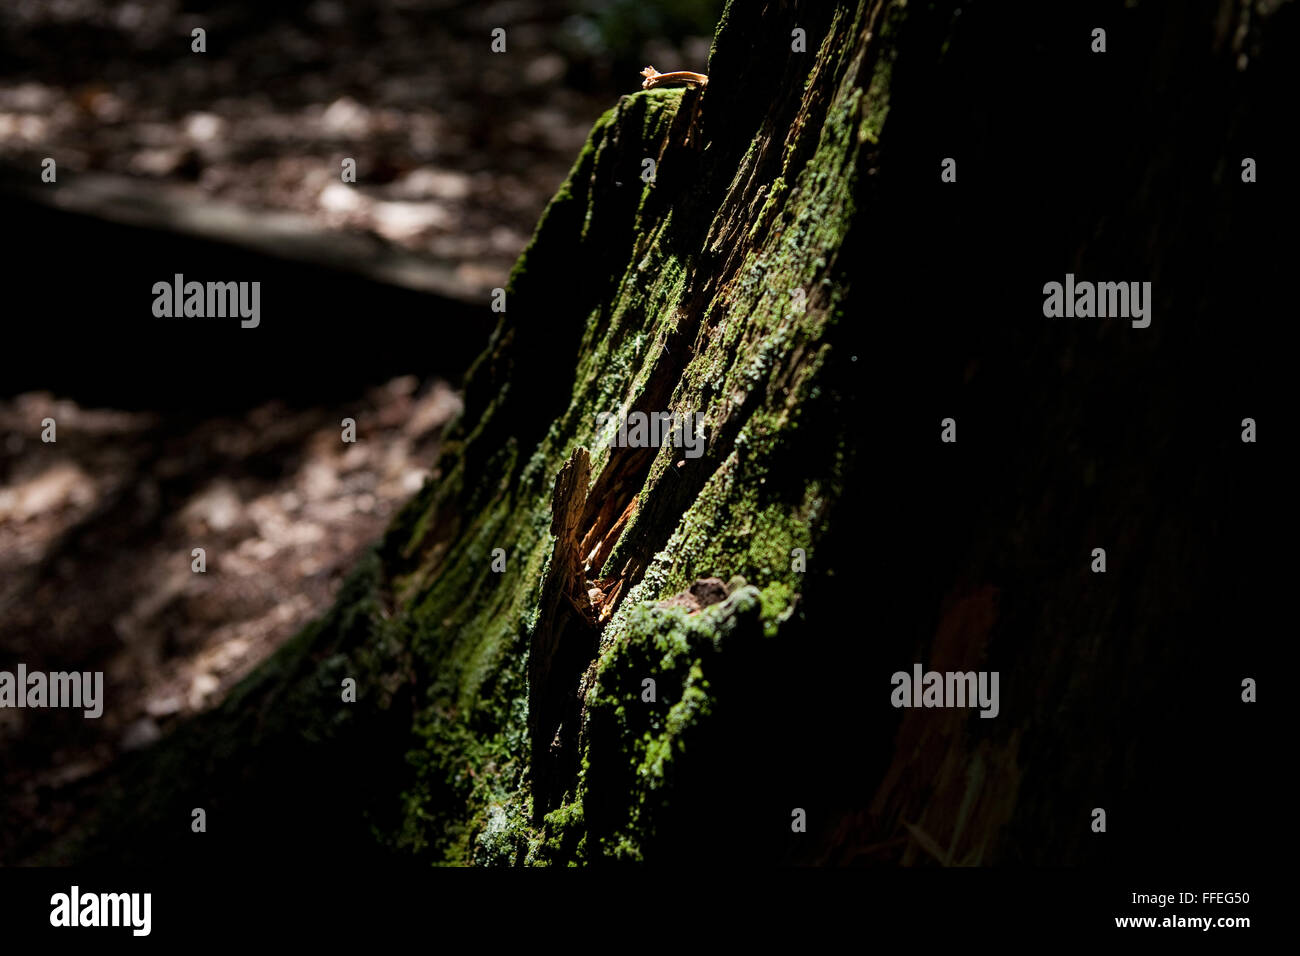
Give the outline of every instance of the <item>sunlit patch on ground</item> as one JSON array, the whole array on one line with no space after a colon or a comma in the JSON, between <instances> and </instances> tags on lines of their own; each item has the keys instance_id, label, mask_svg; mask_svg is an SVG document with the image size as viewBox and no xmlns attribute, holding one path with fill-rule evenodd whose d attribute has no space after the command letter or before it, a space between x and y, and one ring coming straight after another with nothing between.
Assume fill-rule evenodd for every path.
<instances>
[{"instance_id":1,"label":"sunlit patch on ground","mask_svg":"<svg viewBox=\"0 0 1300 956\"><path fill-rule=\"evenodd\" d=\"M83 721L72 738L53 732L63 715L14 709L0 710L0 744L23 751L8 772L24 767L22 787L30 793L93 773L120 752L151 744L172 722L216 704L228 689L330 603L341 579L431 471L443 428L460 410L460 399L447 385L403 376L344 406L298 411L272 402L238 417L205 420L190 427L158 415L87 409L37 392L0 402L0 644L7 660L46 670L104 670L106 706L100 720ZM42 443L40 422L47 417L57 421L56 443ZM356 420L356 443L344 443L340 423L347 416ZM206 572L194 572L192 551L205 549Z\"/></svg>"}]
</instances>

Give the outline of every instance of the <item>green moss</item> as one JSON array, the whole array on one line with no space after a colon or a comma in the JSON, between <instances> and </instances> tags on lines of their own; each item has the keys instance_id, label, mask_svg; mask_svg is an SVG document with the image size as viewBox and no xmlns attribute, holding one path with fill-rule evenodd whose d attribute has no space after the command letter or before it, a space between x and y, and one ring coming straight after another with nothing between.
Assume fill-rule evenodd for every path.
<instances>
[{"instance_id":1,"label":"green moss","mask_svg":"<svg viewBox=\"0 0 1300 956\"><path fill-rule=\"evenodd\" d=\"M778 177L767 192L767 197L765 202L749 231L748 238L752 242L769 223L774 211L781 205L788 188L784 178Z\"/></svg>"},{"instance_id":2,"label":"green moss","mask_svg":"<svg viewBox=\"0 0 1300 956\"><path fill-rule=\"evenodd\" d=\"M579 800L573 800L546 814L543 835L531 842L525 861L529 865L549 865L557 863L576 865L586 862L586 831L583 812L583 803Z\"/></svg>"},{"instance_id":3,"label":"green moss","mask_svg":"<svg viewBox=\"0 0 1300 956\"><path fill-rule=\"evenodd\" d=\"M526 670L529 638L553 543L549 531L549 484L574 445L592 438L596 411L607 408L641 365L634 329L644 320L640 301L628 293L610 314L591 314L570 408L522 463L515 451L491 462L489 472L518 478L480 491L469 521L434 565L411 575L410 600L402 610L412 623L414 651L429 667L424 704L417 713L415 729L419 744L407 755L416 779L404 797L405 815L395 845L445 863L503 863L542 858L556 846L572 854L577 841L542 841L529 829L526 797L528 744ZM604 166L627 172L638 157L656 155L681 99L681 91L652 91L628 96L598 120L565 185L552 200L529 247L512 272L511 289L526 286L535 250L555 228L575 229L584 240L610 225L594 208L594 184L613 175ZM414 527L413 542L425 539L434 520L427 515L403 523ZM507 552L507 573L490 571L494 548Z\"/></svg>"},{"instance_id":4,"label":"green moss","mask_svg":"<svg viewBox=\"0 0 1300 956\"><path fill-rule=\"evenodd\" d=\"M877 54L873 67L872 77L866 91L865 106L858 132L860 140L878 144L889 112L893 65L896 52L894 45L889 42L897 33L905 18L906 0L892 0L884 15L881 35L882 43L877 45Z\"/></svg>"},{"instance_id":5,"label":"green moss","mask_svg":"<svg viewBox=\"0 0 1300 956\"><path fill-rule=\"evenodd\" d=\"M319 720L321 695L335 693L341 676L357 674L367 700L383 711L408 687L410 729L400 740L406 771L395 820L374 823L375 836L389 851L440 864L549 864L654 859L657 835L680 824L673 803L706 773L716 722L732 703L754 654L797 623L806 574L794 568L792 550L804 549L810 574L825 573L816 559L836 502L845 492L842 434L853 425L837 420L827 369L848 273L859 265L836 261L854 215L862 134L878 138L888 109L891 76L888 46L876 55L869 89L831 84L834 57L851 55L864 26L858 13L837 9L823 38L817 96L825 117L801 111L790 131L774 142L708 143L697 157L665 144L685 93L662 89L625 96L600 118L508 280L508 310L467 380L465 413L445 445L440 474L398 514L380 546L348 580L332 612L293 640L234 692L220 716L231 758L247 739L247 714L273 713L258 734L299 734L324 743L354 731L355 712L335 709ZM551 482L577 446L593 449L593 482L613 461L596 416L659 400L669 390L666 410L706 416L707 454L678 470L679 449L663 448L641 473L620 476L618 507L639 503L600 573L616 576L628 565L645 568L603 630L581 736L581 772L538 828L532 825L527 663L554 541L550 532ZM656 604L701 577L744 578L724 602L693 614ZM533 351L556 340L565 342L564 369L536 368ZM661 160L656 184L639 180L643 158ZM504 574L490 568L497 548L507 553ZM641 700L646 678L656 681L656 701ZM745 15L729 5L723 26ZM889 29L902 4L892 4L884 25ZM179 774L178 758L158 766Z\"/></svg>"},{"instance_id":6,"label":"green moss","mask_svg":"<svg viewBox=\"0 0 1300 956\"><path fill-rule=\"evenodd\" d=\"M556 819L547 818L545 843L550 849L546 861L577 859L578 827L587 841L581 846L584 858L641 861L650 853L662 807L669 803L684 773L689 775L692 740L705 733L716 702L709 674L722 667L731 646L763 639L764 598L756 588L744 586L720 603L695 614L646 602L630 602L607 630L596 683L588 697L589 744L585 755L576 798ZM645 701L647 677L655 681L655 701ZM564 854L565 845L576 847L572 855Z\"/></svg>"},{"instance_id":7,"label":"green moss","mask_svg":"<svg viewBox=\"0 0 1300 956\"><path fill-rule=\"evenodd\" d=\"M632 103L641 108L642 118L641 136L644 143L651 147L662 145L674 118L678 107L686 91L682 89L659 88L632 94L628 98Z\"/></svg>"}]
</instances>

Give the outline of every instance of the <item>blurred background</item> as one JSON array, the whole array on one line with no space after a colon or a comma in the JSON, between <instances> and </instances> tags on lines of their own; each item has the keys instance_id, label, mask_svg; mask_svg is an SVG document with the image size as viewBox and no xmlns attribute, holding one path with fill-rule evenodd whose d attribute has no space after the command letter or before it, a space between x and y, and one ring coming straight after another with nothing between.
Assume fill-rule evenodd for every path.
<instances>
[{"instance_id":1,"label":"blurred background","mask_svg":"<svg viewBox=\"0 0 1300 956\"><path fill-rule=\"evenodd\" d=\"M668 69L704 69L721 0L507 0L497 3L415 0L346 3L328 0L271 4L161 0L16 0L0 7L0 158L10 185L34 185L41 158L57 158L62 207L166 223L169 206L174 225L237 237L258 222L175 208L182 203L232 202L250 213L296 214L271 220L277 229L338 229L445 265L446 275L405 279L475 301L504 278L597 116L640 82L637 71L649 61ZM339 181L344 157L357 161L356 188ZM191 30L206 30L207 53L191 52ZM353 243L341 258L379 257L376 251ZM489 49L493 29L506 30L506 53Z\"/></svg>"},{"instance_id":2,"label":"blurred background","mask_svg":"<svg viewBox=\"0 0 1300 956\"><path fill-rule=\"evenodd\" d=\"M0 669L104 671L106 704L99 721L66 711L0 710L0 864L73 812L60 793L208 707L329 604L343 577L405 499L433 474L441 435L461 407L456 386L495 325L489 305L599 115L639 86L642 66L704 71L722 0L404 0L237 3L220 0L7 0L0 8L0 210L8 234L5 323L0 344ZM155 319L151 286L178 273L197 281L260 281L261 327L244 331L237 320ZM340 441L343 418L356 420L356 444ZM506 29L506 53L491 52L492 30ZM190 570L195 547L206 550L207 573ZM345 158L356 161L356 184L340 181ZM45 418L55 419L57 442L40 440ZM206 30L206 53L190 49L195 28ZM56 160L57 181L40 180L45 158Z\"/></svg>"}]
</instances>

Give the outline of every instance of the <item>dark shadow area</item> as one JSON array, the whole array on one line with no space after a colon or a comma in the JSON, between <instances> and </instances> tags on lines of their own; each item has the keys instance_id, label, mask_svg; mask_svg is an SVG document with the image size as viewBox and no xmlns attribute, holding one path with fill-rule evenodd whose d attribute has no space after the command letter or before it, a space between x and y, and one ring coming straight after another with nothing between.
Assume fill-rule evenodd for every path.
<instances>
[{"instance_id":1,"label":"dark shadow area","mask_svg":"<svg viewBox=\"0 0 1300 956\"><path fill-rule=\"evenodd\" d=\"M15 309L4 331L3 394L10 395L43 388L84 404L161 411L169 415L205 415L238 410L275 398L303 406L337 401L371 384L402 374L439 375L455 381L486 342L494 319L489 310L302 263L278 260L236 247L83 217L5 196L0 216L22 241L7 252L8 266L30 294L26 315ZM240 318L156 318L152 312L155 282L173 282L179 272L187 281L260 281L260 325L243 329Z\"/></svg>"}]
</instances>

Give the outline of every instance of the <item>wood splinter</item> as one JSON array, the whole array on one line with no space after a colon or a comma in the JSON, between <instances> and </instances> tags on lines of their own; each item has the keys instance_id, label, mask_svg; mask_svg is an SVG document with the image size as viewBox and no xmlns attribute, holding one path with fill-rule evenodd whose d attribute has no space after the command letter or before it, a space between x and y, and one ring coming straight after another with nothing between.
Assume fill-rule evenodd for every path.
<instances>
[{"instance_id":1,"label":"wood splinter","mask_svg":"<svg viewBox=\"0 0 1300 956\"><path fill-rule=\"evenodd\" d=\"M642 85L643 90L669 86L681 86L706 87L708 83L708 76L690 71L678 71L666 73L660 73L652 66L648 66L640 73L645 78Z\"/></svg>"}]
</instances>

